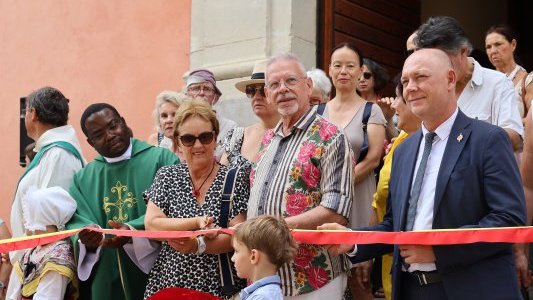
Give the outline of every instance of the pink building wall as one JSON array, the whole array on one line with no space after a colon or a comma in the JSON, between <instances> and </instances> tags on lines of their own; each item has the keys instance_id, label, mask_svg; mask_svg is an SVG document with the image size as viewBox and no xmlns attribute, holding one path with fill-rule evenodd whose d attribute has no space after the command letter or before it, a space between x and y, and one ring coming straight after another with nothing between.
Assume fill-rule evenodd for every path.
<instances>
[{"instance_id":1,"label":"pink building wall","mask_svg":"<svg viewBox=\"0 0 533 300\"><path fill-rule=\"evenodd\" d=\"M0 217L8 222L11 204L16 186L23 169L18 165L19 131L19 98L43 86L49 85L60 89L70 101L70 112L69 123L76 128L86 158L89 162L97 154L86 142L79 125L79 120L83 111L89 104L97 102L108 102L117 107L137 137L145 140L155 127L151 116L156 95L163 90L178 90L183 86L182 76L189 66L189 52L191 5L190 0L156 0L152 1L130 0L81 0L77 1L59 0L24 1L0 0L0 84L0 134L3 143L0 158Z\"/></svg>"}]
</instances>

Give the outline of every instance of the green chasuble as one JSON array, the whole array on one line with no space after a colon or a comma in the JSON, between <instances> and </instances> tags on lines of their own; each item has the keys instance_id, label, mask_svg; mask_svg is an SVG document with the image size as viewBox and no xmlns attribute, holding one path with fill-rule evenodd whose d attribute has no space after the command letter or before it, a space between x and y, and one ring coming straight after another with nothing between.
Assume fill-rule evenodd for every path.
<instances>
[{"instance_id":1,"label":"green chasuble","mask_svg":"<svg viewBox=\"0 0 533 300\"><path fill-rule=\"evenodd\" d=\"M103 157L99 156L75 175L69 192L77 202L77 211L67 225L69 229L80 228L95 223L103 228L110 228L107 220L113 220L117 222L126 223L138 230L144 230L144 216L147 208L142 194L152 183L158 169L164 166L178 164L178 157L166 149L152 146L132 138L132 153L130 159L114 163L107 163ZM111 299L118 300L122 299L129 300L143 299L148 276L135 266L122 247L119 248L102 248L100 259L93 267L91 275L87 281L80 281L80 299L93 299L98 300ZM78 236L74 235L73 242L77 259L79 253Z\"/></svg>"}]
</instances>

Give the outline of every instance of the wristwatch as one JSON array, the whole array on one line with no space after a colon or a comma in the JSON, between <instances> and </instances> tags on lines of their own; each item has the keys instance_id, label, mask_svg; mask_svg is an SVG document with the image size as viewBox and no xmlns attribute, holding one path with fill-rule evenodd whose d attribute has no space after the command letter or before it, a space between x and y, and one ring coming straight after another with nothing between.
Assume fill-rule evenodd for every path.
<instances>
[{"instance_id":1,"label":"wristwatch","mask_svg":"<svg viewBox=\"0 0 533 300\"><path fill-rule=\"evenodd\" d=\"M3 283L5 282L0 281L0 292L7 288L7 286Z\"/></svg>"},{"instance_id":2,"label":"wristwatch","mask_svg":"<svg viewBox=\"0 0 533 300\"><path fill-rule=\"evenodd\" d=\"M204 236L201 235L196 237L198 245L197 253L196 254L198 255L203 254L206 250L206 245L205 241Z\"/></svg>"}]
</instances>

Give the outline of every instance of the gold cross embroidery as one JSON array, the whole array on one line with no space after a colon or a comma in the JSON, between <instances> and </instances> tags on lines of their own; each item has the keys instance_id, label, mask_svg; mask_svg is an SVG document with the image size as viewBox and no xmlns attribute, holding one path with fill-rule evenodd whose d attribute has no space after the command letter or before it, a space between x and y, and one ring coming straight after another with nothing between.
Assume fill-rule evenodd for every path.
<instances>
[{"instance_id":1,"label":"gold cross embroidery","mask_svg":"<svg viewBox=\"0 0 533 300\"><path fill-rule=\"evenodd\" d=\"M118 209L118 216L113 216L113 221L123 223L128 220L129 217L128 214L123 212L123 208L126 207L132 208L136 203L136 201L131 192L127 192L128 189L127 186L121 184L120 181L117 181L116 185L110 189L113 194L117 194L118 199L114 202L110 202L110 197L106 196L103 200L103 208L106 213L110 213L112 207ZM123 196L128 197L123 199Z\"/></svg>"}]
</instances>

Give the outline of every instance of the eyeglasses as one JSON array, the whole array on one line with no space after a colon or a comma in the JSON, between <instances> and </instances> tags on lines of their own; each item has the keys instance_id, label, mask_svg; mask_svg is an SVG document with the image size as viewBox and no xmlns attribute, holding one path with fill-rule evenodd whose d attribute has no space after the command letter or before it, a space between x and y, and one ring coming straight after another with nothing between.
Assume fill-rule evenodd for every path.
<instances>
[{"instance_id":1,"label":"eyeglasses","mask_svg":"<svg viewBox=\"0 0 533 300\"><path fill-rule=\"evenodd\" d=\"M247 85L245 91L246 94L248 98L252 98L255 96L256 92L259 92L262 97L266 97L265 94L264 90L265 84L260 84L259 86L255 85Z\"/></svg>"},{"instance_id":2,"label":"eyeglasses","mask_svg":"<svg viewBox=\"0 0 533 300\"><path fill-rule=\"evenodd\" d=\"M180 135L179 138L182 144L187 147L192 147L195 143L197 139L199 140L201 144L205 145L209 144L214 140L215 136L215 132L213 131L211 132L204 132L197 136L189 134Z\"/></svg>"},{"instance_id":3,"label":"eyeglasses","mask_svg":"<svg viewBox=\"0 0 533 300\"><path fill-rule=\"evenodd\" d=\"M274 91L280 88L282 83L288 88L292 88L296 86L302 79L306 79L308 77L302 77L290 76L284 80L278 81L270 81L266 86L268 89Z\"/></svg>"},{"instance_id":4,"label":"eyeglasses","mask_svg":"<svg viewBox=\"0 0 533 300\"><path fill-rule=\"evenodd\" d=\"M108 124L105 125L105 127L97 128L97 130L91 132L90 130L88 133L88 138L93 141L103 141L105 137L109 132L114 133L118 131L123 129L123 127L124 123L122 118L116 117L115 118L111 120Z\"/></svg>"},{"instance_id":5,"label":"eyeglasses","mask_svg":"<svg viewBox=\"0 0 533 300\"><path fill-rule=\"evenodd\" d=\"M215 94L215 89L209 86L203 85L192 85L187 89L188 93L195 95L201 94L202 90L204 94L209 96Z\"/></svg>"},{"instance_id":6,"label":"eyeglasses","mask_svg":"<svg viewBox=\"0 0 533 300\"><path fill-rule=\"evenodd\" d=\"M368 72L363 72L363 78L367 80L371 79L372 77L372 73Z\"/></svg>"}]
</instances>

